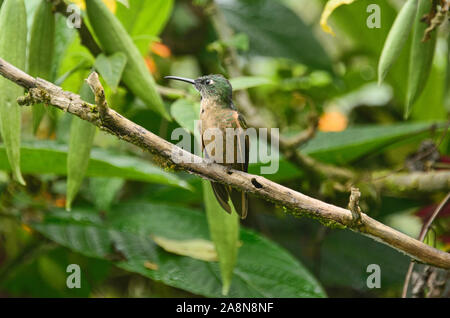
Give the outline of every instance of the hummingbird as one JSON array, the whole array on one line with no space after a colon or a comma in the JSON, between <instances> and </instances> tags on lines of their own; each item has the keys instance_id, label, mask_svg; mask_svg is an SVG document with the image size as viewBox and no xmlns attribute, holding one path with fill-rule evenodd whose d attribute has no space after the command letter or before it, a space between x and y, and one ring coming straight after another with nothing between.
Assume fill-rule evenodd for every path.
<instances>
[{"instance_id":1,"label":"hummingbird","mask_svg":"<svg viewBox=\"0 0 450 318\"><path fill-rule=\"evenodd\" d=\"M247 172L249 160L249 137L245 133L247 126L244 117L239 113L232 100L232 87L229 81L223 76L219 74L201 76L196 79L192 79L174 76L167 76L164 78L186 82L192 84L201 95L200 112L200 121L201 147L205 157L209 159L215 158L215 162L225 166L229 169L233 169ZM247 216L248 206L248 201L247 194L217 182L212 181L211 184L215 197L221 206L226 212L231 213L231 208L229 204L230 199L236 211L243 220ZM214 138L207 139L205 133L210 129L218 129L222 136L214 135ZM215 151L219 149L223 150L221 154L218 152L217 157ZM235 133L230 135L230 127ZM229 149L231 144L234 149Z\"/></svg>"}]
</instances>

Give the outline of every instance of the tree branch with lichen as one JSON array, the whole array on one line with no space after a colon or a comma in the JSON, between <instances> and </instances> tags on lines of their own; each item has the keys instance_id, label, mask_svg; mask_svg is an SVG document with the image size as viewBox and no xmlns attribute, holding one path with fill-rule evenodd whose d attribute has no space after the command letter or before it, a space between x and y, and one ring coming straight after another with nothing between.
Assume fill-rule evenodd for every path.
<instances>
[{"instance_id":1,"label":"tree branch with lichen","mask_svg":"<svg viewBox=\"0 0 450 318\"><path fill-rule=\"evenodd\" d=\"M0 75L27 89L27 95L18 99L19 105L31 105L42 103L53 106L89 122L105 131L152 153L156 162L163 166L176 170L185 171L205 179L212 180L228 185L284 207L287 212L295 216L307 216L318 220L325 225L350 229L390 246L420 262L443 268L450 269L450 254L431 247L375 220L361 211L359 222L355 223L351 211L313 198L269 180L263 177L235 170L230 170L221 165L209 162L178 147L125 118L110 108L106 103L104 97L104 91L96 75L91 75L88 82L96 95L97 106L83 101L79 95L66 91L55 85L39 78L35 78L20 70L0 58Z\"/></svg>"}]
</instances>

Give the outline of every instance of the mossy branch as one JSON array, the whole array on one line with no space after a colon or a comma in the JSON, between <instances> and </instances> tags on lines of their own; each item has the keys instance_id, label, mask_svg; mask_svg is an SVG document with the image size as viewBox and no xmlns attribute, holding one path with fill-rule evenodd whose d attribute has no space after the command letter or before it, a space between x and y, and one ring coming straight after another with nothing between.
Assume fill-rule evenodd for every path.
<instances>
[{"instance_id":1,"label":"mossy branch","mask_svg":"<svg viewBox=\"0 0 450 318\"><path fill-rule=\"evenodd\" d=\"M310 197L262 177L235 170L230 170L223 166L209 162L184 150L161 138L122 116L104 104L107 120L99 112L98 106L92 105L85 102L77 95L39 78L34 78L13 66L0 58L0 74L29 90L28 95L18 100L20 104L27 105L38 103L46 103L90 122L105 131L154 154L158 162L173 169L186 171L205 179L212 180L231 186L284 207L290 213L294 215L303 215L315 218L325 224L345 227L379 241L408 255L416 261L443 268L450 269L450 254L436 249L391 228L373 219L361 212L359 220L356 224L351 211ZM103 96L97 96L96 100L102 103ZM94 85L102 85L98 82L94 81ZM93 92L104 91L100 89Z\"/></svg>"}]
</instances>

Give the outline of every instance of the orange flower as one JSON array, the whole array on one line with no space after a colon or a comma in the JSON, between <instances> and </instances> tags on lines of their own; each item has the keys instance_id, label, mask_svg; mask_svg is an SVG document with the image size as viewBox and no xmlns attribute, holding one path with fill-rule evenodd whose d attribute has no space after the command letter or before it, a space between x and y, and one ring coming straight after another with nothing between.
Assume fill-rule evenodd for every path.
<instances>
[{"instance_id":1,"label":"orange flower","mask_svg":"<svg viewBox=\"0 0 450 318\"><path fill-rule=\"evenodd\" d=\"M152 74L156 73L157 69L156 65L152 57L148 56L144 58L146 59L145 60L147 67Z\"/></svg>"},{"instance_id":2,"label":"orange flower","mask_svg":"<svg viewBox=\"0 0 450 318\"><path fill-rule=\"evenodd\" d=\"M171 56L171 52L170 48L162 43L158 42L153 42L150 46L150 50L155 54L164 58L167 58Z\"/></svg>"},{"instance_id":3,"label":"orange flower","mask_svg":"<svg viewBox=\"0 0 450 318\"><path fill-rule=\"evenodd\" d=\"M342 113L338 111L328 111L330 112L326 112L320 117L319 122L319 129L320 131L331 132L335 132L342 131L346 129L348 124L348 120L346 116Z\"/></svg>"},{"instance_id":4,"label":"orange flower","mask_svg":"<svg viewBox=\"0 0 450 318\"><path fill-rule=\"evenodd\" d=\"M31 234L33 230L27 225L22 223L21 225L22 229L26 231L26 232Z\"/></svg>"},{"instance_id":5,"label":"orange flower","mask_svg":"<svg viewBox=\"0 0 450 318\"><path fill-rule=\"evenodd\" d=\"M66 206L66 199L64 197L60 197L60 198L55 199L54 204L56 207L63 208Z\"/></svg>"}]
</instances>

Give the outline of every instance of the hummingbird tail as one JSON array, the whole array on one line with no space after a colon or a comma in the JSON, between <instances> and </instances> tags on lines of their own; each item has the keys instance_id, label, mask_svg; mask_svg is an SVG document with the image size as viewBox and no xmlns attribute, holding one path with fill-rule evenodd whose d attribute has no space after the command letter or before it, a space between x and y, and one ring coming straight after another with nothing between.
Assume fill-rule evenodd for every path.
<instances>
[{"instance_id":1,"label":"hummingbird tail","mask_svg":"<svg viewBox=\"0 0 450 318\"><path fill-rule=\"evenodd\" d=\"M248 209L248 201L247 194L244 192L238 191L234 189L231 189L231 191L230 195L233 205L235 208L236 212L240 215L241 219L245 219L247 215Z\"/></svg>"},{"instance_id":2,"label":"hummingbird tail","mask_svg":"<svg viewBox=\"0 0 450 318\"><path fill-rule=\"evenodd\" d=\"M221 206L227 213L231 213L231 209L228 203L229 194L225 186L219 183L215 182L211 182L211 185L214 193L217 200Z\"/></svg>"},{"instance_id":3,"label":"hummingbird tail","mask_svg":"<svg viewBox=\"0 0 450 318\"><path fill-rule=\"evenodd\" d=\"M238 191L231 188L228 189L227 187L219 183L215 182L210 182L214 193L217 200L221 206L227 213L231 213L231 208L228 202L229 198L231 198L232 203L237 213L240 215L241 219L245 219L247 215L248 209L248 201L247 194L244 192Z\"/></svg>"}]
</instances>

